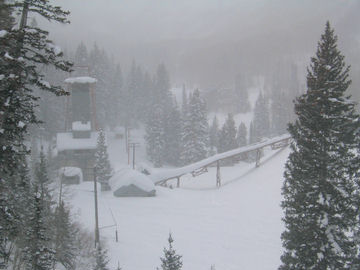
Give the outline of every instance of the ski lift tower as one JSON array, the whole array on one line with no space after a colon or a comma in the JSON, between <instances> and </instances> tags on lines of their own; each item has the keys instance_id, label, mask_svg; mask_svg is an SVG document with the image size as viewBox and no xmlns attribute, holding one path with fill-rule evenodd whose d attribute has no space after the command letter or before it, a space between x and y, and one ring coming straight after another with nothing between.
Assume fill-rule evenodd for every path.
<instances>
[{"instance_id":1,"label":"ski lift tower","mask_svg":"<svg viewBox=\"0 0 360 270\"><path fill-rule=\"evenodd\" d=\"M97 80L94 78L87 76L80 76L78 77L71 77L66 79L65 82L70 95L67 97L66 104L65 132L57 134L57 144L58 156L60 160L60 164L64 167L79 167L82 171L84 181L92 181L93 179L94 154L96 149L97 135L97 128L95 100L95 87Z\"/></svg>"}]
</instances>

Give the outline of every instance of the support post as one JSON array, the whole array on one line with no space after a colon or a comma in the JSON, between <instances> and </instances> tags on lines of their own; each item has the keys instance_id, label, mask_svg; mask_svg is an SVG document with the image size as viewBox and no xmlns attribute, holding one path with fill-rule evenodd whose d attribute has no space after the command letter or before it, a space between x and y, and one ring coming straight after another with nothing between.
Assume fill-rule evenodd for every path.
<instances>
[{"instance_id":1,"label":"support post","mask_svg":"<svg viewBox=\"0 0 360 270\"><path fill-rule=\"evenodd\" d=\"M135 143L132 145L133 149L133 163L132 161L133 165L132 163L133 167L133 170L135 170L135 147L136 147Z\"/></svg>"},{"instance_id":2,"label":"support post","mask_svg":"<svg viewBox=\"0 0 360 270\"><path fill-rule=\"evenodd\" d=\"M181 187L180 186L180 177L177 177L177 188Z\"/></svg>"},{"instance_id":3,"label":"support post","mask_svg":"<svg viewBox=\"0 0 360 270\"><path fill-rule=\"evenodd\" d=\"M256 168L260 166L261 151L261 149L257 149L256 154L256 165L255 163Z\"/></svg>"},{"instance_id":4,"label":"support post","mask_svg":"<svg viewBox=\"0 0 360 270\"><path fill-rule=\"evenodd\" d=\"M96 248L99 243L99 237L100 239L99 232L98 215L98 209L97 192L97 183L96 168L94 168L94 191L95 209L95 246Z\"/></svg>"},{"instance_id":5,"label":"support post","mask_svg":"<svg viewBox=\"0 0 360 270\"><path fill-rule=\"evenodd\" d=\"M130 145L128 142L126 148L127 146L127 150L128 160L128 165L130 165Z\"/></svg>"},{"instance_id":6,"label":"support post","mask_svg":"<svg viewBox=\"0 0 360 270\"><path fill-rule=\"evenodd\" d=\"M221 186L221 182L220 169L220 162L218 159L217 163L217 167L216 178L216 186L219 187Z\"/></svg>"}]
</instances>

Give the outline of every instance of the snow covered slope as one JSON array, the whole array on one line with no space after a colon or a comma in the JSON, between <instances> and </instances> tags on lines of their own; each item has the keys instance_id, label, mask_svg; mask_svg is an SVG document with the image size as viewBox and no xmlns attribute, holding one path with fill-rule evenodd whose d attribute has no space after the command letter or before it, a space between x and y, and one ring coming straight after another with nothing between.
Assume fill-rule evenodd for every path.
<instances>
[{"instance_id":1,"label":"snow covered slope","mask_svg":"<svg viewBox=\"0 0 360 270\"><path fill-rule=\"evenodd\" d=\"M283 226L281 221L282 213L280 206L284 164L290 150L286 149L279 152L272 152L259 168L254 169L254 164L250 165L242 163L234 167L222 168L224 181L228 183L219 189L213 188L194 190L198 188L215 186L215 174L211 171L196 178L192 181L184 184L186 188L172 189L157 187L157 196L150 198L114 198L111 192L104 192L99 195L100 226L103 227L115 224L111 214L112 211L119 231L119 242L115 243L115 227L100 229L101 238L106 238L111 258L110 269L116 269L118 261L123 270L140 270L155 269L161 265L159 257L163 255L163 247L167 245L168 232L172 232L175 241L174 246L178 253L183 255L183 270L208 270L213 263L217 270L276 270L280 263L281 247L280 235L283 230ZM94 229L93 194L89 192L92 188L92 183L83 183L74 190L71 202L79 212L82 222L90 229Z\"/></svg>"}]
</instances>

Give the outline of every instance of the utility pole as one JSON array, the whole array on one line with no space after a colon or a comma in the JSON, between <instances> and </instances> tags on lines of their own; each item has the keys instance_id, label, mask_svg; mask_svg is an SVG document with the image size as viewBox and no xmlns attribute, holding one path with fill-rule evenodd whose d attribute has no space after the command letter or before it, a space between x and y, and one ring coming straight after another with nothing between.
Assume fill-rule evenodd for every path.
<instances>
[{"instance_id":1,"label":"utility pole","mask_svg":"<svg viewBox=\"0 0 360 270\"><path fill-rule=\"evenodd\" d=\"M94 166L94 191L95 209L95 246L96 248L99 243L99 237L100 239L99 232L98 215L98 209L97 192L97 180L96 169Z\"/></svg>"},{"instance_id":2,"label":"utility pole","mask_svg":"<svg viewBox=\"0 0 360 270\"><path fill-rule=\"evenodd\" d=\"M21 30L25 28L27 24L27 21L29 9L29 4L28 0L26 0L25 2L24 0L23 7L19 29L21 29Z\"/></svg>"},{"instance_id":3,"label":"utility pole","mask_svg":"<svg viewBox=\"0 0 360 270\"><path fill-rule=\"evenodd\" d=\"M134 170L135 168L135 148L139 146L140 144L135 142L131 142L130 144L129 142L129 151L131 146L133 150L132 152L133 152L132 166ZM128 165L130 162L130 158L129 158L130 156L128 155Z\"/></svg>"}]
</instances>

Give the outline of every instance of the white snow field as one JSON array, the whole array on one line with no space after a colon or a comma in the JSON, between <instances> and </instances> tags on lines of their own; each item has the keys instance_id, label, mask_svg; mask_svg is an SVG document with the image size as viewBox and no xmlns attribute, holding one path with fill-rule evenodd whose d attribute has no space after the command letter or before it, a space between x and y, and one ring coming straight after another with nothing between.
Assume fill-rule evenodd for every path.
<instances>
[{"instance_id":1,"label":"white snow field","mask_svg":"<svg viewBox=\"0 0 360 270\"><path fill-rule=\"evenodd\" d=\"M190 176L183 176L180 188L173 189L156 186L157 197L141 198L115 198L111 192L100 192L99 197L99 212L100 234L102 239L106 240L111 260L109 264L109 269L116 269L119 262L123 270L142 270L155 269L161 265L160 258L163 254L163 249L167 244L168 233L172 233L174 240L174 247L179 255L183 255L183 270L209 270L212 264L218 270L273 270L278 268L282 251L280 235L284 228L281 220L282 212L280 205L283 179L284 164L289 153L289 148L275 151L267 150L259 168L254 168L254 164L240 163L232 167L221 167L221 174L224 185L220 188L215 188L215 168L210 168L209 172L194 178ZM69 187L74 189L70 200L84 225L94 231L94 212L93 183L85 182L80 185ZM116 223L119 234L119 242L115 241L115 226L110 227Z\"/></svg>"}]
</instances>

